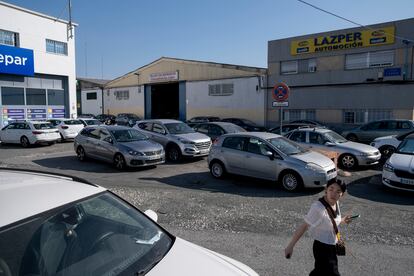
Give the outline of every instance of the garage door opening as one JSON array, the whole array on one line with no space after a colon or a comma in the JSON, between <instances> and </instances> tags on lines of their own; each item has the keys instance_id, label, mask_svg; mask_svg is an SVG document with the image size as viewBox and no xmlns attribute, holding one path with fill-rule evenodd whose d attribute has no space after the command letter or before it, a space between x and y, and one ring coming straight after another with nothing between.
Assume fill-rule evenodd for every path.
<instances>
[{"instance_id":1,"label":"garage door opening","mask_svg":"<svg viewBox=\"0 0 414 276\"><path fill-rule=\"evenodd\" d=\"M171 83L169 84L165 84L151 85L151 118L155 119L159 118L174 119L179 119L179 83Z\"/></svg>"}]
</instances>

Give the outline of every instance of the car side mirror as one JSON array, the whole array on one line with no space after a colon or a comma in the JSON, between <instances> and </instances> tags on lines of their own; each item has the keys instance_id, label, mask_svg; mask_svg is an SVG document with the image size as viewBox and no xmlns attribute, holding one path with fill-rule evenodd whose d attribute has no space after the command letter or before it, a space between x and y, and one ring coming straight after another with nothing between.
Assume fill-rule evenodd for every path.
<instances>
[{"instance_id":1,"label":"car side mirror","mask_svg":"<svg viewBox=\"0 0 414 276\"><path fill-rule=\"evenodd\" d=\"M158 218L158 217L157 213L152 210L149 209L145 211L144 214L148 216L150 218L155 222L157 222Z\"/></svg>"},{"instance_id":2,"label":"car side mirror","mask_svg":"<svg viewBox=\"0 0 414 276\"><path fill-rule=\"evenodd\" d=\"M111 144L113 144L113 139L111 137L107 137L103 140Z\"/></svg>"}]
</instances>

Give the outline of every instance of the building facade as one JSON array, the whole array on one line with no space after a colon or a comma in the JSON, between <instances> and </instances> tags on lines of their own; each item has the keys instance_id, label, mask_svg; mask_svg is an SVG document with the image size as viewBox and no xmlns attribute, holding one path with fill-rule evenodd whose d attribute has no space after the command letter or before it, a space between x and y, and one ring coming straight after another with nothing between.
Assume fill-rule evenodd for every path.
<instances>
[{"instance_id":1,"label":"building facade","mask_svg":"<svg viewBox=\"0 0 414 276\"><path fill-rule=\"evenodd\" d=\"M109 82L109 80L98 79L82 78L77 77L77 112L78 116L82 114L89 114L98 115L104 113L105 108L103 99L104 89L105 84Z\"/></svg>"},{"instance_id":2,"label":"building facade","mask_svg":"<svg viewBox=\"0 0 414 276\"><path fill-rule=\"evenodd\" d=\"M0 1L0 117L0 125L4 125L13 120L28 119L39 119L76 116L76 87L74 30L75 24L16 6Z\"/></svg>"},{"instance_id":3,"label":"building facade","mask_svg":"<svg viewBox=\"0 0 414 276\"><path fill-rule=\"evenodd\" d=\"M394 118L414 119L413 111L414 107L413 57L414 35L414 19L396 21L372 25L364 28L354 28L271 41L268 42L268 55L269 89L266 102L267 110L266 115L269 126L278 124L280 115L278 107L272 107L272 86L283 81L290 87L288 106L283 108L283 120L288 121L299 119L308 119L321 121L326 123L351 125L364 123L372 120Z\"/></svg>"},{"instance_id":4,"label":"building facade","mask_svg":"<svg viewBox=\"0 0 414 276\"><path fill-rule=\"evenodd\" d=\"M223 118L230 117L236 117L249 119L261 125L265 124L265 84L267 69L252 67L163 57L155 61L108 83L105 87L104 98L105 113L111 114L124 113L134 113L143 118L172 118L184 121L193 117L211 115Z\"/></svg>"}]
</instances>

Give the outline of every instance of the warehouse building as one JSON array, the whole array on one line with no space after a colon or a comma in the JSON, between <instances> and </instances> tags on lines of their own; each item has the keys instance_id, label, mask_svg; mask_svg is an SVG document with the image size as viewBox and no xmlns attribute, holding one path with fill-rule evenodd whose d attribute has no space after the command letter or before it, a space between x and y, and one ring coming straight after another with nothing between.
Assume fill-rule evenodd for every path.
<instances>
[{"instance_id":1,"label":"warehouse building","mask_svg":"<svg viewBox=\"0 0 414 276\"><path fill-rule=\"evenodd\" d=\"M265 86L267 70L262 68L180 59L164 57L105 84L104 101L105 113L113 114L130 112L144 118L172 118L184 121L193 117L209 115L218 116L222 118L229 117L236 117L249 119L261 125L265 124Z\"/></svg>"},{"instance_id":2,"label":"warehouse building","mask_svg":"<svg viewBox=\"0 0 414 276\"><path fill-rule=\"evenodd\" d=\"M0 1L0 125L4 125L13 120L30 119L40 119L76 116L76 86L74 28L75 24Z\"/></svg>"},{"instance_id":3,"label":"warehouse building","mask_svg":"<svg viewBox=\"0 0 414 276\"><path fill-rule=\"evenodd\" d=\"M84 114L89 114L98 115L104 113L105 109L103 98L105 84L111 80L99 79L85 78L77 77L77 112L78 116Z\"/></svg>"},{"instance_id":4,"label":"warehouse building","mask_svg":"<svg viewBox=\"0 0 414 276\"><path fill-rule=\"evenodd\" d=\"M268 43L268 70L269 88L278 83L285 82L290 88L290 92L287 107L283 107L283 120L288 121L302 119L318 120L326 123L351 125L363 123L379 119L399 118L414 119L414 93L413 71L414 19L407 19L398 21L377 24L361 28L353 28L270 41ZM275 107L270 88L266 101L267 110L266 117L269 125L276 125L279 120L279 107Z\"/></svg>"}]
</instances>

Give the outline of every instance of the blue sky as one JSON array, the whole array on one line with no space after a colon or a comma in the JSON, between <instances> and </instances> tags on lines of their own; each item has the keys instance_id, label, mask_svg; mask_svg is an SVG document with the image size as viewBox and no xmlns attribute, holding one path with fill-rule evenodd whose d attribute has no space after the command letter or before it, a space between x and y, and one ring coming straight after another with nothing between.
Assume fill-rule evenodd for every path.
<instances>
[{"instance_id":1,"label":"blue sky","mask_svg":"<svg viewBox=\"0 0 414 276\"><path fill-rule=\"evenodd\" d=\"M164 56L187 59L261 67L267 67L267 41L312 33L355 27L355 25L321 12L295 0L135 0L72 0L72 19L80 25L76 30L76 64L77 76L95 78L113 79ZM364 25L409 18L414 16L414 0L381 1L377 0L349 0L345 1L319 0L305 0L310 3ZM10 3L53 16L68 20L67 0L2 0Z\"/></svg>"}]
</instances>

